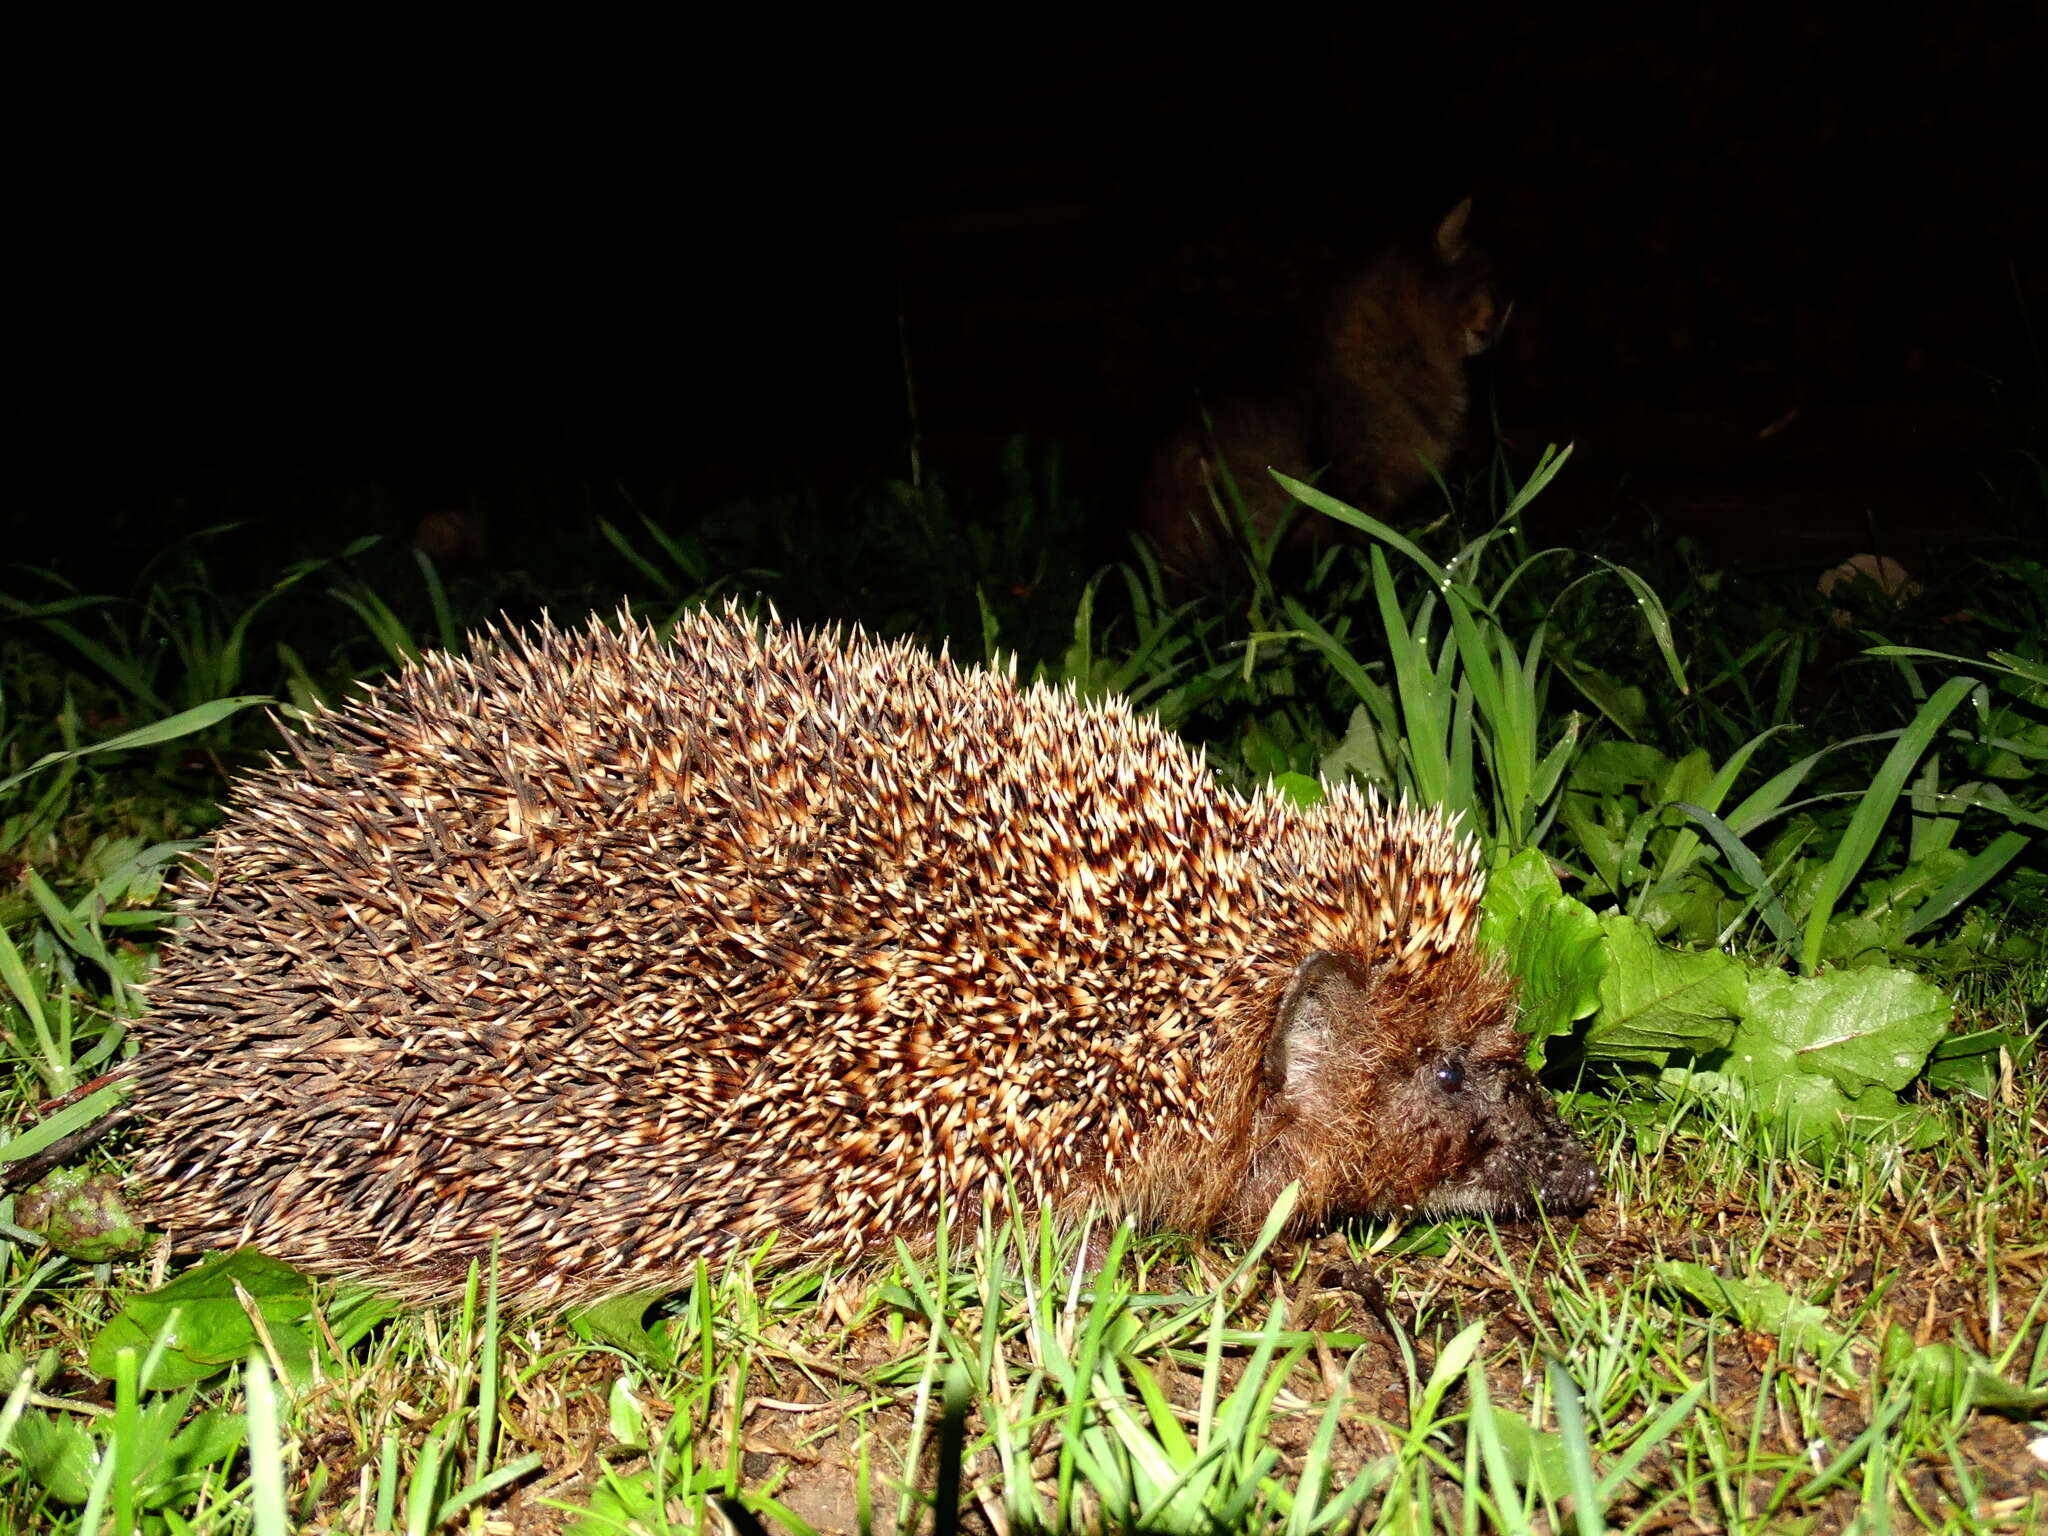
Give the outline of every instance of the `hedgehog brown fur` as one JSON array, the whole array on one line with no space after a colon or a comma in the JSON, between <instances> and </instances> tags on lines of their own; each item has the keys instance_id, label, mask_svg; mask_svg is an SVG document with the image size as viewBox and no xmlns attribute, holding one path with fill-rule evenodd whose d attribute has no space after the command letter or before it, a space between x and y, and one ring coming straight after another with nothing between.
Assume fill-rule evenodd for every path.
<instances>
[{"instance_id":1,"label":"hedgehog brown fur","mask_svg":"<svg viewBox=\"0 0 2048 1536\"><path fill-rule=\"evenodd\" d=\"M486 634L466 658L436 654L289 741L290 753L240 783L185 930L150 987L133 1109L150 1124L139 1169L151 1211L188 1244L253 1242L294 1264L439 1297L497 1243L504 1286L539 1304L685 1283L694 1266L781 1233L780 1253L850 1257L930 1232L1004 1183L1065 1214L1095 1202L1154 1227L1247 1234L1296 1179L1300 1230L1353 1210L1583 1208L1594 1188L1593 1166L1522 1065L1507 983L1473 946L1480 881L1474 850L1435 815L1393 808L1341 786L1316 807L1221 788L1192 751L1126 705L936 660L909 644L754 622L730 608L685 616L666 640L640 626Z\"/></svg>"}]
</instances>

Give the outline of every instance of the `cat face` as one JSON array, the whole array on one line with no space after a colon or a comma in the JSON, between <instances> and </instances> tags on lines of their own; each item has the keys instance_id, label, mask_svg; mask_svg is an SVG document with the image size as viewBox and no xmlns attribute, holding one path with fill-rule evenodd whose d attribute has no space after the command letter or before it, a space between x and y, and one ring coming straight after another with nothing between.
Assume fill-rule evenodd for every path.
<instances>
[{"instance_id":1,"label":"cat face","mask_svg":"<svg viewBox=\"0 0 2048 1536\"><path fill-rule=\"evenodd\" d=\"M1472 206L1470 198L1465 198L1448 213L1437 228L1433 243L1439 270L1434 288L1443 298L1464 356L1471 358L1490 348L1507 314L1501 306L1486 258L1469 243L1466 233Z\"/></svg>"}]
</instances>

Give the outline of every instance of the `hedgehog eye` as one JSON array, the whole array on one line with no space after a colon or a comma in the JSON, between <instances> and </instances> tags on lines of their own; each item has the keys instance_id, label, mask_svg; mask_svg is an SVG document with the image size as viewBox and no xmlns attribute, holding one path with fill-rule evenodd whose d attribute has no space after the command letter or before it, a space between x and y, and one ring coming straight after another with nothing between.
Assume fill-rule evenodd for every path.
<instances>
[{"instance_id":1,"label":"hedgehog eye","mask_svg":"<svg viewBox=\"0 0 2048 1536\"><path fill-rule=\"evenodd\" d=\"M1454 1056L1439 1063L1435 1074L1438 1085L1447 1093L1458 1093L1465 1083L1465 1068L1463 1062Z\"/></svg>"}]
</instances>

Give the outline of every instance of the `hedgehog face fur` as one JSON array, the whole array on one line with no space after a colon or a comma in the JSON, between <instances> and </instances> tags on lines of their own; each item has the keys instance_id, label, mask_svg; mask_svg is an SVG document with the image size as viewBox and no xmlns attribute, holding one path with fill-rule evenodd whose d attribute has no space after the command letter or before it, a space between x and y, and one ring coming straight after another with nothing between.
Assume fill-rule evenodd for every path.
<instances>
[{"instance_id":1,"label":"hedgehog face fur","mask_svg":"<svg viewBox=\"0 0 2048 1536\"><path fill-rule=\"evenodd\" d=\"M859 636L755 624L731 609L686 616L665 640L638 626L483 635L466 658L430 656L350 709L326 714L237 790L203 889L183 897L190 922L151 986L131 1106L149 1125L139 1171L149 1209L187 1245L251 1242L310 1270L359 1276L418 1297L448 1296L495 1243L506 1292L536 1306L685 1284L696 1265L781 1234L777 1253L848 1258L929 1237L939 1217L1013 1184L1028 1201L1072 1215L1092 1203L1182 1231L1255 1232L1282 1188L1299 1180L1301 1230L1351 1212L1580 1210L1593 1198L1594 1167L1521 1064L1507 983L1474 950L1477 856L1441 819L1337 788L1317 807L1226 791L1187 748L1117 700L1094 702Z\"/></svg>"},{"instance_id":2,"label":"hedgehog face fur","mask_svg":"<svg viewBox=\"0 0 2048 1536\"><path fill-rule=\"evenodd\" d=\"M1538 1203L1557 1212L1586 1209L1597 1190L1597 1173L1582 1144L1566 1130L1549 1097L1526 1069L1521 1041L1510 1025L1512 995L1502 976L1468 951L1418 973L1380 974L1354 956L1320 950L1299 965L1280 1004L1261 1067L1265 1096L1251 1140L1252 1154L1225 1224L1247 1235L1256 1231L1282 1187L1301 1181L1301 1226L1346 1213L1473 1212L1517 1217L1532 1214Z\"/></svg>"}]
</instances>

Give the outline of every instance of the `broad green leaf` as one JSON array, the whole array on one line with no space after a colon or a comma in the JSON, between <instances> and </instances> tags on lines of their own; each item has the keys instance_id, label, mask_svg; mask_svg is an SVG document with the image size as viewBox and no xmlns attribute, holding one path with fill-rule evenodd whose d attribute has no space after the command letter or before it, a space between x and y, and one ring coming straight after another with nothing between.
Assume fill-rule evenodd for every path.
<instances>
[{"instance_id":1,"label":"broad green leaf","mask_svg":"<svg viewBox=\"0 0 2048 1536\"><path fill-rule=\"evenodd\" d=\"M50 1498L64 1505L81 1506L88 1498L100 1452L90 1431L72 1416L30 1411L15 1423L10 1449Z\"/></svg>"},{"instance_id":2,"label":"broad green leaf","mask_svg":"<svg viewBox=\"0 0 2048 1536\"><path fill-rule=\"evenodd\" d=\"M1563 1439L1556 1431L1536 1429L1525 1415L1496 1404L1491 1406L1492 1424L1506 1458L1509 1470L1517 1485L1536 1488L1541 1497L1554 1500L1570 1496L1570 1474Z\"/></svg>"},{"instance_id":3,"label":"broad green leaf","mask_svg":"<svg viewBox=\"0 0 2048 1536\"><path fill-rule=\"evenodd\" d=\"M1672 1052L1706 1053L1726 1044L1743 1016L1749 984L1749 974L1739 960L1718 951L1687 953L1662 947L1642 924L1620 913L1607 913L1599 920L1608 964L1599 984L1600 1007L1585 1038L1588 1057L1659 1064Z\"/></svg>"},{"instance_id":4,"label":"broad green leaf","mask_svg":"<svg viewBox=\"0 0 2048 1536\"><path fill-rule=\"evenodd\" d=\"M2020 1060L2033 1048L2032 1039L2011 1030L1993 1029L1945 1036L1930 1053L1926 1070L1927 1082L1944 1091L1966 1091L1988 1099L1997 1089L2003 1055Z\"/></svg>"},{"instance_id":5,"label":"broad green leaf","mask_svg":"<svg viewBox=\"0 0 2048 1536\"><path fill-rule=\"evenodd\" d=\"M238 1284L260 1312L286 1367L301 1379L310 1371L311 1336L301 1325L311 1319L311 1283L297 1271L250 1248L210 1258L155 1291L133 1297L95 1338L86 1358L89 1370L110 1377L119 1349L130 1346L145 1354L160 1336L166 1341L157 1368L144 1387L162 1389L203 1380L241 1359L261 1342L236 1290Z\"/></svg>"},{"instance_id":6,"label":"broad green leaf","mask_svg":"<svg viewBox=\"0 0 2048 1536\"><path fill-rule=\"evenodd\" d=\"M1325 783L1337 783L1353 776L1363 783L1385 787L1395 786L1399 782L1395 765L1382 745L1387 737L1364 704L1353 707L1345 735L1339 743L1324 754L1318 765L1318 772Z\"/></svg>"},{"instance_id":7,"label":"broad green leaf","mask_svg":"<svg viewBox=\"0 0 2048 1536\"><path fill-rule=\"evenodd\" d=\"M578 1336L592 1342L611 1345L636 1359L665 1364L673 1360L673 1350L664 1333L649 1329L646 1324L647 1313L660 1298L656 1293L643 1292L613 1297L572 1311L567 1318L571 1328Z\"/></svg>"},{"instance_id":8,"label":"broad green leaf","mask_svg":"<svg viewBox=\"0 0 2048 1536\"><path fill-rule=\"evenodd\" d=\"M1713 800L1716 776L1707 752L1702 748L1696 748L1670 767L1658 789L1657 800L1667 806L1672 802L1691 801L1707 802Z\"/></svg>"},{"instance_id":9,"label":"broad green leaf","mask_svg":"<svg viewBox=\"0 0 2048 1536\"><path fill-rule=\"evenodd\" d=\"M1570 779L1571 788L1604 799L1612 797L1637 798L1636 792L1664 779L1672 770L1671 760L1659 749L1651 745L1610 739L1593 743L1581 755L1573 767Z\"/></svg>"},{"instance_id":10,"label":"broad green leaf","mask_svg":"<svg viewBox=\"0 0 2048 1536\"><path fill-rule=\"evenodd\" d=\"M1875 1085L1896 1093L1921 1072L1932 1049L1947 1032L1954 1013L1953 1004L1939 987L1921 977L1895 970L1857 969L1796 978L1779 973L1760 973L1751 982L1747 1015L1728 1046L1741 1074L1761 1084L1786 1071L1826 1077L1852 1097Z\"/></svg>"},{"instance_id":11,"label":"broad green leaf","mask_svg":"<svg viewBox=\"0 0 2048 1536\"><path fill-rule=\"evenodd\" d=\"M1952 1343L1935 1342L1915 1347L1909 1331L1893 1322L1886 1330L1881 1354L1888 1374L1905 1376L1922 1406L1937 1411L1985 1409L2017 1416L2036 1416L2048 1403L2048 1388L2026 1388L2013 1385L1977 1352Z\"/></svg>"},{"instance_id":12,"label":"broad green leaf","mask_svg":"<svg viewBox=\"0 0 2048 1536\"><path fill-rule=\"evenodd\" d=\"M1271 781L1273 790L1297 806L1308 807L1320 804L1324 797L1324 788L1317 779L1292 771L1276 774Z\"/></svg>"},{"instance_id":13,"label":"broad green leaf","mask_svg":"<svg viewBox=\"0 0 2048 1536\"><path fill-rule=\"evenodd\" d=\"M1584 904L1565 894L1545 855L1532 849L1523 851L1489 876L1480 928L1480 942L1505 956L1519 983L1520 1027L1530 1038L1531 1056L1540 1058L1541 1042L1592 1014L1599 1005L1599 986L1607 964L1598 917Z\"/></svg>"},{"instance_id":14,"label":"broad green leaf","mask_svg":"<svg viewBox=\"0 0 2048 1536\"><path fill-rule=\"evenodd\" d=\"M1943 885L1928 895L1899 930L1899 939L1904 940L1946 916L1967 901L2001 872L2032 841L2024 834L2008 830L1952 871Z\"/></svg>"}]
</instances>

